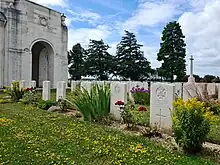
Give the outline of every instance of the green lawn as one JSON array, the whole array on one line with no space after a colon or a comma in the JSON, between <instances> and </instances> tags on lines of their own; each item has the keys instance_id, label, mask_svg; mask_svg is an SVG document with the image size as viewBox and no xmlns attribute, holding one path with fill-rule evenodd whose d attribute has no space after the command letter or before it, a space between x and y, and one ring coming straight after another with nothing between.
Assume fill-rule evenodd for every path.
<instances>
[{"instance_id":1,"label":"green lawn","mask_svg":"<svg viewBox=\"0 0 220 165\"><path fill-rule=\"evenodd\" d=\"M220 116L218 116L216 121L211 127L211 129L208 137L208 141L214 143L220 144Z\"/></svg>"},{"instance_id":2,"label":"green lawn","mask_svg":"<svg viewBox=\"0 0 220 165\"><path fill-rule=\"evenodd\" d=\"M124 134L118 131L99 125L89 123L76 121L71 117L65 116L60 114L50 113L27 106L18 103L16 104L0 104L0 164L20 165L41 164L67 164L88 165L128 164L133 165L149 164L162 165L168 164L179 165L183 164L191 165L214 164L210 161L202 159L198 157L192 157L171 152L143 138Z\"/></svg>"}]
</instances>

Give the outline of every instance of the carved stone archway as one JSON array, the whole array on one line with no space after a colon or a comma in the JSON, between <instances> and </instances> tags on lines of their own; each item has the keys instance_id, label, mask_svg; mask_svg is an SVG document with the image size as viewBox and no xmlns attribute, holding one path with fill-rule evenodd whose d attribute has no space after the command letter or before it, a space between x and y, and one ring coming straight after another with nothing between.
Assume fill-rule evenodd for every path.
<instances>
[{"instance_id":1,"label":"carved stone archway","mask_svg":"<svg viewBox=\"0 0 220 165\"><path fill-rule=\"evenodd\" d=\"M32 60L32 80L35 80L36 82L36 86L38 87L42 87L43 85L43 81L51 81L51 84L53 84L54 76L54 51L52 47L48 42L44 41L38 41L34 43L31 48Z\"/></svg>"}]
</instances>

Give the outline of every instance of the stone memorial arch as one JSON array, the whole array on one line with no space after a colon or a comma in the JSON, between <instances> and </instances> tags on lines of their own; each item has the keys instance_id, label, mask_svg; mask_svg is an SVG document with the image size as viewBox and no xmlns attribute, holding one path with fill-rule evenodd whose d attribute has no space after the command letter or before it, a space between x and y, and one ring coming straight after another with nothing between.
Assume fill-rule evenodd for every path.
<instances>
[{"instance_id":1,"label":"stone memorial arch","mask_svg":"<svg viewBox=\"0 0 220 165\"><path fill-rule=\"evenodd\" d=\"M0 0L0 76L0 88L9 84L14 80L24 80L28 81L35 80L38 87L42 87L44 81L51 81L51 87L56 87L56 83L59 81L67 81L68 77L68 65L67 54L68 30L65 24L65 16L61 13L28 0Z\"/></svg>"},{"instance_id":2,"label":"stone memorial arch","mask_svg":"<svg viewBox=\"0 0 220 165\"><path fill-rule=\"evenodd\" d=\"M38 40L36 41L34 41L30 49L31 50L32 62L32 68L31 74L32 76L32 80L35 80L38 87L42 87L43 85L43 81L47 80L51 82L53 85L54 69L54 61L53 63L54 55L54 49L52 45L48 41Z\"/></svg>"}]
</instances>

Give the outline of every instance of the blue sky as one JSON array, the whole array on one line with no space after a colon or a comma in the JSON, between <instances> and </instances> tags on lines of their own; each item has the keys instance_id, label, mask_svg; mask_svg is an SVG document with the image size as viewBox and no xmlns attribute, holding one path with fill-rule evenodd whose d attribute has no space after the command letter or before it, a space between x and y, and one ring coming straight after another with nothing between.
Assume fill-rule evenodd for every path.
<instances>
[{"instance_id":1,"label":"blue sky","mask_svg":"<svg viewBox=\"0 0 220 165\"><path fill-rule=\"evenodd\" d=\"M103 39L112 48L108 51L114 54L116 46L119 42L124 33L124 30L128 30L135 33L139 42L144 45L143 49L148 60L150 61L153 68L160 66L156 59L160 43L160 39L163 28L168 22L176 20L181 24L183 32L186 37L187 51L187 64L190 55L193 55L195 59L194 63L195 65L195 74L205 75L206 74L211 74L220 75L220 0L34 0L36 2L54 9L63 13L67 16L66 23L68 26L69 34L68 50L75 44L79 42L85 47L88 45L89 39Z\"/></svg>"}]
</instances>

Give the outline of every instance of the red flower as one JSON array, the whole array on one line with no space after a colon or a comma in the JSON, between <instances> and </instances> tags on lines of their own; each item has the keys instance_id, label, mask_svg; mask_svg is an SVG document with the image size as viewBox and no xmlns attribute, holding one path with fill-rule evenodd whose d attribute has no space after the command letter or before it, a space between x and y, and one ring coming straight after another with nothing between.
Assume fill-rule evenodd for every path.
<instances>
[{"instance_id":1,"label":"red flower","mask_svg":"<svg viewBox=\"0 0 220 165\"><path fill-rule=\"evenodd\" d=\"M124 105L124 102L120 100L116 102L115 101L115 105Z\"/></svg>"},{"instance_id":2,"label":"red flower","mask_svg":"<svg viewBox=\"0 0 220 165\"><path fill-rule=\"evenodd\" d=\"M32 88L26 88L23 90L28 91L32 91L34 89Z\"/></svg>"},{"instance_id":3,"label":"red flower","mask_svg":"<svg viewBox=\"0 0 220 165\"><path fill-rule=\"evenodd\" d=\"M138 109L139 113L141 111L147 111L147 108L142 106L141 105Z\"/></svg>"}]
</instances>

